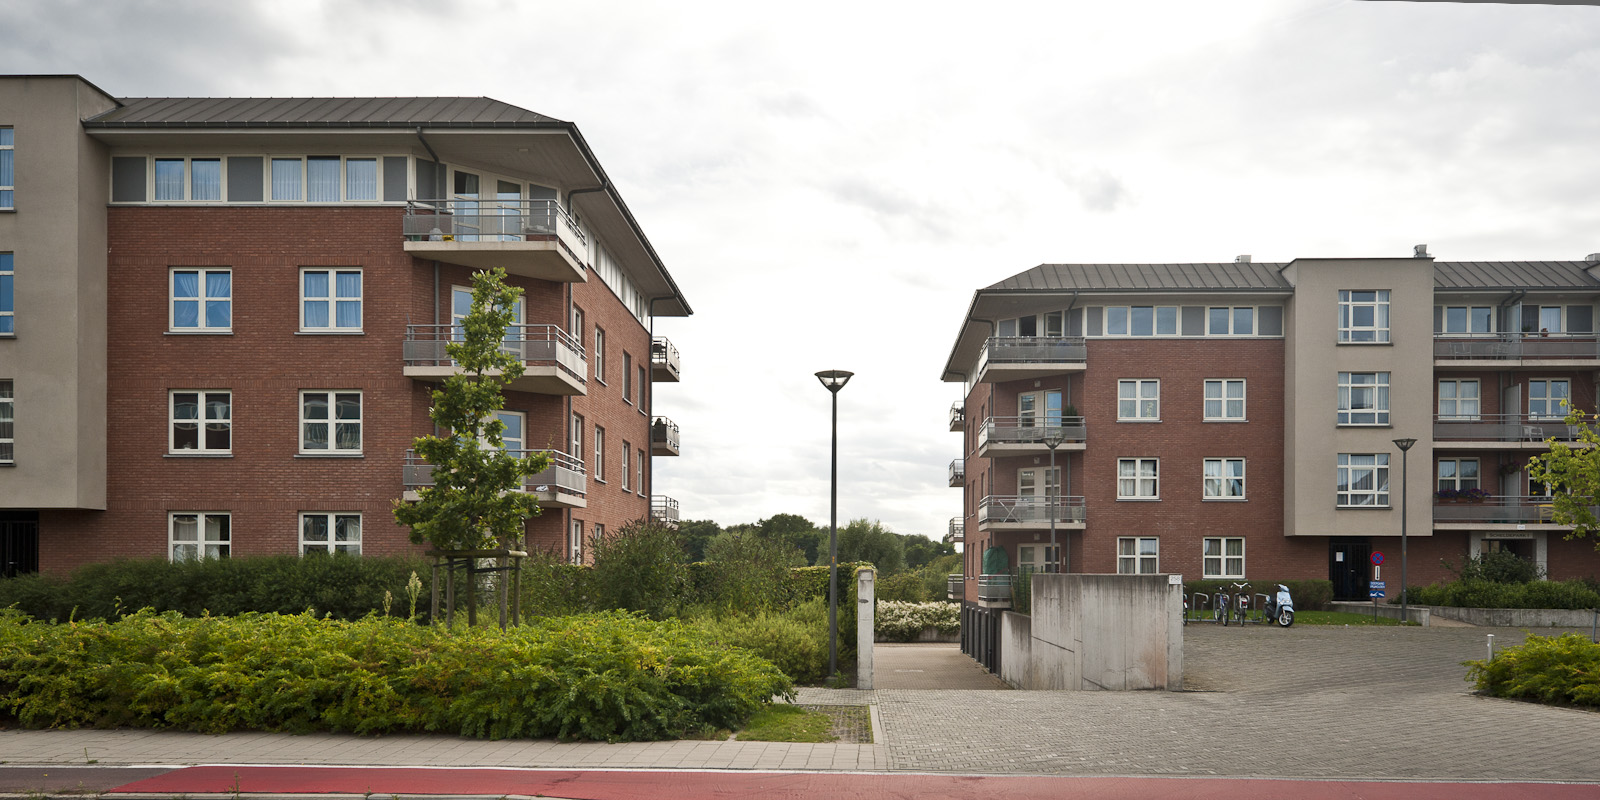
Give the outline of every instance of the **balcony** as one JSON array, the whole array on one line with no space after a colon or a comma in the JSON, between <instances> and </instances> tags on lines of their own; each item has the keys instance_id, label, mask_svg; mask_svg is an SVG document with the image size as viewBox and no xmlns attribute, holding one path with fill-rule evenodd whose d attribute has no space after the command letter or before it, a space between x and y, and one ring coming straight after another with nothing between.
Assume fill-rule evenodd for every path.
<instances>
[{"instance_id":1,"label":"balcony","mask_svg":"<svg viewBox=\"0 0 1600 800\"><path fill-rule=\"evenodd\" d=\"M555 200L531 200L450 199L409 201L403 221L404 250L413 256L478 269L502 268L512 275L557 282L586 282L587 237Z\"/></svg>"},{"instance_id":2,"label":"balcony","mask_svg":"<svg viewBox=\"0 0 1600 800\"><path fill-rule=\"evenodd\" d=\"M964 520L960 517L954 517L949 520L949 530L947 535L948 539L951 543L962 543L964 540Z\"/></svg>"},{"instance_id":3,"label":"balcony","mask_svg":"<svg viewBox=\"0 0 1600 800\"><path fill-rule=\"evenodd\" d=\"M1084 529L1086 521L1084 497L1080 496L1059 496L1052 501L1042 497L1028 496L991 496L983 497L978 508L978 526L980 531L1037 530L1049 529L1052 519L1058 529L1075 530Z\"/></svg>"},{"instance_id":4,"label":"balcony","mask_svg":"<svg viewBox=\"0 0 1600 800\"><path fill-rule=\"evenodd\" d=\"M525 477L523 490L535 495L541 507L552 508L586 508L586 473L582 463L559 451L550 451L551 463L545 470ZM432 466L420 460L415 451L407 450L403 469L403 501L414 502L419 499L418 487L433 486ZM538 451L514 451L508 451L520 457L530 455Z\"/></svg>"},{"instance_id":5,"label":"balcony","mask_svg":"<svg viewBox=\"0 0 1600 800\"><path fill-rule=\"evenodd\" d=\"M964 430L965 417L964 410L964 404L958 401L951 406L949 414L949 430L952 432L958 432Z\"/></svg>"},{"instance_id":6,"label":"balcony","mask_svg":"<svg viewBox=\"0 0 1600 800\"><path fill-rule=\"evenodd\" d=\"M1083 337L991 337L986 342L979 359L977 381L983 383L995 383L1016 380L1033 379L1086 369L1086 347Z\"/></svg>"},{"instance_id":7,"label":"balcony","mask_svg":"<svg viewBox=\"0 0 1600 800\"><path fill-rule=\"evenodd\" d=\"M1451 502L1435 499L1433 508L1434 530L1490 530L1502 526L1514 526L1514 530L1569 530L1571 526L1557 524L1552 521L1552 508L1550 498L1542 496L1504 496L1488 498L1480 502ZM1600 508L1591 510L1600 513Z\"/></svg>"},{"instance_id":8,"label":"balcony","mask_svg":"<svg viewBox=\"0 0 1600 800\"><path fill-rule=\"evenodd\" d=\"M650 521L670 527L675 528L679 525L679 511L678 500L665 496L651 496Z\"/></svg>"},{"instance_id":9,"label":"balcony","mask_svg":"<svg viewBox=\"0 0 1600 800\"><path fill-rule=\"evenodd\" d=\"M659 416L652 419L651 430L652 456L679 456L679 427L668 418Z\"/></svg>"},{"instance_id":10,"label":"balcony","mask_svg":"<svg viewBox=\"0 0 1600 800\"><path fill-rule=\"evenodd\" d=\"M1012 607L1012 576L1008 574L986 574L978 576L978 606L990 608L1007 609Z\"/></svg>"},{"instance_id":11,"label":"balcony","mask_svg":"<svg viewBox=\"0 0 1600 800\"><path fill-rule=\"evenodd\" d=\"M964 600L964 577L962 573L950 573L947 577L947 599L954 601L960 601Z\"/></svg>"},{"instance_id":12,"label":"balcony","mask_svg":"<svg viewBox=\"0 0 1600 800\"><path fill-rule=\"evenodd\" d=\"M519 358L525 365L524 374L509 384L508 390L563 396L585 395L587 368L584 351L580 343L556 325L509 325L502 350ZM458 326L449 325L408 325L403 350L405 376L425 381L440 382L463 371L446 354L446 345L461 336Z\"/></svg>"},{"instance_id":13,"label":"balcony","mask_svg":"<svg viewBox=\"0 0 1600 800\"><path fill-rule=\"evenodd\" d=\"M964 483L965 476L964 469L964 460L959 458L952 460L949 465L949 487L961 487Z\"/></svg>"},{"instance_id":14,"label":"balcony","mask_svg":"<svg viewBox=\"0 0 1600 800\"><path fill-rule=\"evenodd\" d=\"M978 434L978 456L983 457L994 457L1035 454L1048 454L1049 449L1045 442L1047 437L1058 436L1063 440L1057 449L1067 451L1081 451L1085 449L1086 426L1082 417L1049 417L1031 415L1024 417L992 417L985 420Z\"/></svg>"},{"instance_id":15,"label":"balcony","mask_svg":"<svg viewBox=\"0 0 1600 800\"><path fill-rule=\"evenodd\" d=\"M680 371L679 352L669 340L663 337L656 337L652 340L651 351L651 377L653 382L680 382Z\"/></svg>"},{"instance_id":16,"label":"balcony","mask_svg":"<svg viewBox=\"0 0 1600 800\"><path fill-rule=\"evenodd\" d=\"M1595 334L1565 334L1511 333L1474 335L1454 333L1434 335L1435 367L1466 368L1481 367L1495 369L1526 367L1560 367L1571 368L1600 367L1600 338Z\"/></svg>"},{"instance_id":17,"label":"balcony","mask_svg":"<svg viewBox=\"0 0 1600 800\"><path fill-rule=\"evenodd\" d=\"M1439 450L1465 449L1476 450L1544 450L1548 439L1569 444L1578 444L1578 427L1567 425L1562 419L1538 418L1523 415L1486 414L1470 416L1435 416L1433 427L1434 449Z\"/></svg>"}]
</instances>

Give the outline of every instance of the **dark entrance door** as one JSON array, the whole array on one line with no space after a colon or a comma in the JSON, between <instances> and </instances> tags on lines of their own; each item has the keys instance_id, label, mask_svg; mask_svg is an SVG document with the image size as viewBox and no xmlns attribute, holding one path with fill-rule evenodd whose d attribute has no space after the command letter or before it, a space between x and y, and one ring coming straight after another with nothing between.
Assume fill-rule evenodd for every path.
<instances>
[{"instance_id":1,"label":"dark entrance door","mask_svg":"<svg viewBox=\"0 0 1600 800\"><path fill-rule=\"evenodd\" d=\"M0 577L11 577L38 571L38 518L36 512L10 512L0 517Z\"/></svg>"},{"instance_id":2,"label":"dark entrance door","mask_svg":"<svg viewBox=\"0 0 1600 800\"><path fill-rule=\"evenodd\" d=\"M1329 564L1329 579L1333 584L1333 600L1367 600L1371 547L1367 537L1338 537L1330 539Z\"/></svg>"}]
</instances>

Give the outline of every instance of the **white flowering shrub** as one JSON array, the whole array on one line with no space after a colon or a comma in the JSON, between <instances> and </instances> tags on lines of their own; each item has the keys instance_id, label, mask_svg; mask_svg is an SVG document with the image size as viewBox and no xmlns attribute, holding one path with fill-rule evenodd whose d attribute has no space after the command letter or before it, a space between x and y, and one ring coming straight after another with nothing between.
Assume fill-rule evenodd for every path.
<instances>
[{"instance_id":1,"label":"white flowering shrub","mask_svg":"<svg viewBox=\"0 0 1600 800\"><path fill-rule=\"evenodd\" d=\"M887 642L913 642L921 632L930 627L947 634L959 633L959 604L946 602L933 602L919 603L892 601L879 601L876 605L874 629L875 640Z\"/></svg>"}]
</instances>

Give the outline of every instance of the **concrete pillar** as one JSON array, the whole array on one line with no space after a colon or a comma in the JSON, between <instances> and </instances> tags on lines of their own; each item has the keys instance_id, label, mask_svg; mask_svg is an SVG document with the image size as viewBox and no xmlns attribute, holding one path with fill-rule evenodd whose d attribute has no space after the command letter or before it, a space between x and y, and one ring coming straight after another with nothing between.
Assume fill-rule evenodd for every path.
<instances>
[{"instance_id":1,"label":"concrete pillar","mask_svg":"<svg viewBox=\"0 0 1600 800\"><path fill-rule=\"evenodd\" d=\"M857 576L857 644L858 660L856 689L873 689L873 658L875 603L875 571L871 569L861 569Z\"/></svg>"}]
</instances>

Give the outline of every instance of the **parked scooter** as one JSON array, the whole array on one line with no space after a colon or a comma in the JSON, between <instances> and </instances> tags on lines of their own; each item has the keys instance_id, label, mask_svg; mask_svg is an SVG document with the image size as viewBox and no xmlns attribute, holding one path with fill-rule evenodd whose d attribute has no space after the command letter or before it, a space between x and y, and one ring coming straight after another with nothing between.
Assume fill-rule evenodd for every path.
<instances>
[{"instance_id":1,"label":"parked scooter","mask_svg":"<svg viewBox=\"0 0 1600 800\"><path fill-rule=\"evenodd\" d=\"M1292 626L1294 618L1294 608L1292 599L1289 589L1284 585L1278 584L1276 596L1268 598L1264 606L1265 618L1270 621L1274 621L1280 626L1286 628Z\"/></svg>"}]
</instances>

